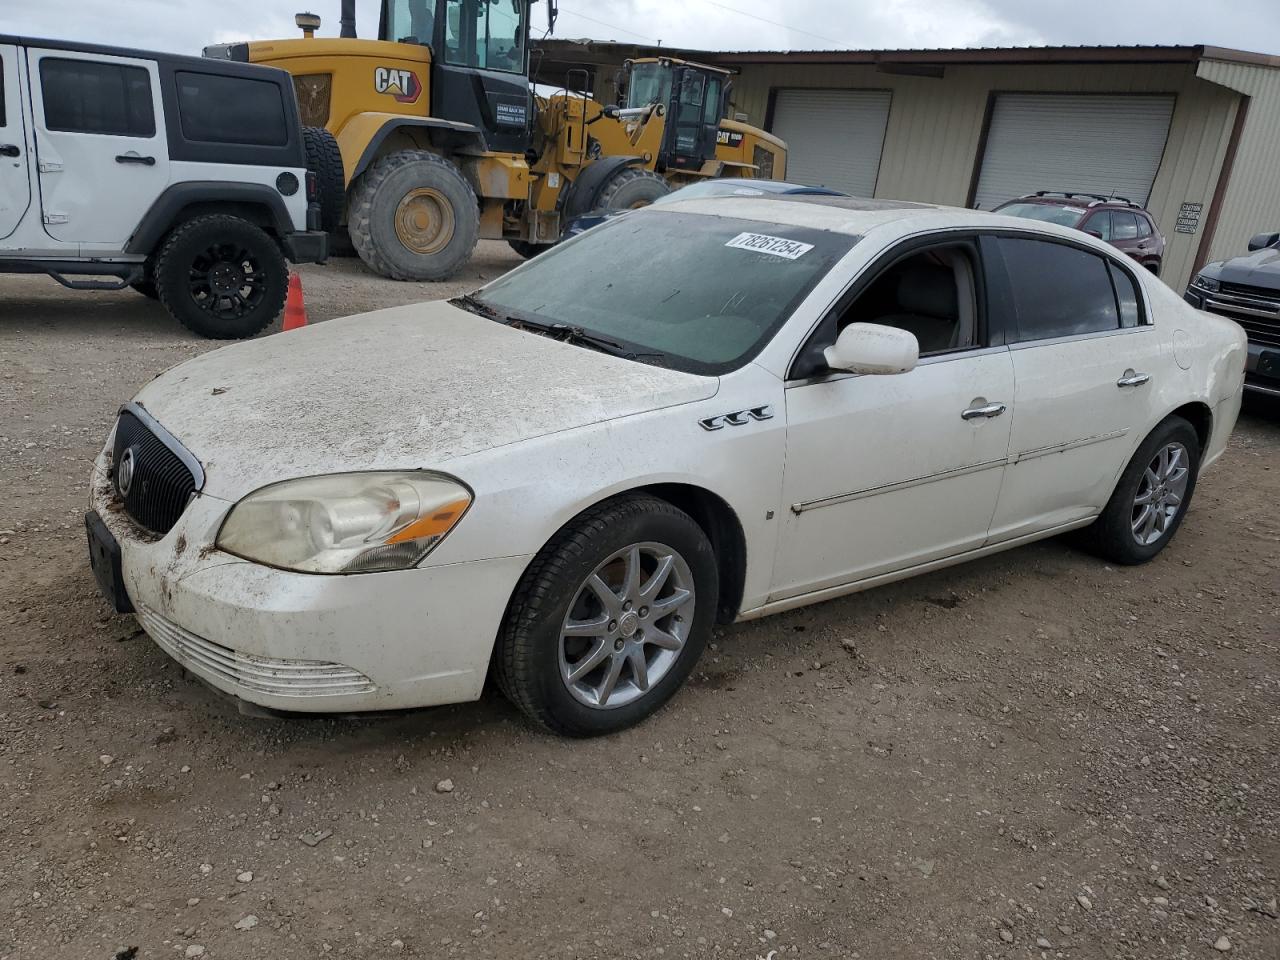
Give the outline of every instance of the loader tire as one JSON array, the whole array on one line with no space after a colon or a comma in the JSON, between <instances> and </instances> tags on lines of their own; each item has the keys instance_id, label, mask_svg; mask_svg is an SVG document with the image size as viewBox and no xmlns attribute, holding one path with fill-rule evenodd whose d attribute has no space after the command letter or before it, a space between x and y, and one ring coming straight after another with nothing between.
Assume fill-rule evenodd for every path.
<instances>
[{"instance_id":1,"label":"loader tire","mask_svg":"<svg viewBox=\"0 0 1280 960\"><path fill-rule=\"evenodd\" d=\"M352 186L348 220L351 241L366 264L380 275L403 281L438 281L448 279L471 258L479 232L479 205L473 189L453 163L425 150L406 150L387 155L374 163Z\"/></svg>"},{"instance_id":2,"label":"loader tire","mask_svg":"<svg viewBox=\"0 0 1280 960\"><path fill-rule=\"evenodd\" d=\"M345 177L341 153L335 137L324 127L303 127L303 134L307 169L316 176L317 199L320 209L321 229L332 234L339 229L346 204Z\"/></svg>"},{"instance_id":3,"label":"loader tire","mask_svg":"<svg viewBox=\"0 0 1280 960\"><path fill-rule=\"evenodd\" d=\"M611 211L630 209L646 206L671 192L671 188L663 178L654 172L634 167L626 167L619 171L606 183L597 197L594 209Z\"/></svg>"}]
</instances>

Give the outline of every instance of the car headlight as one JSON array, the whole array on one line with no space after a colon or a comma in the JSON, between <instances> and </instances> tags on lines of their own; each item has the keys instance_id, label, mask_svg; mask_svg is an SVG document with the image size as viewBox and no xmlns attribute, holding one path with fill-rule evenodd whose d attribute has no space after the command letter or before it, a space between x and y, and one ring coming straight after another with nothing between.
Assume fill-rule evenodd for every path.
<instances>
[{"instance_id":1,"label":"car headlight","mask_svg":"<svg viewBox=\"0 0 1280 960\"><path fill-rule=\"evenodd\" d=\"M255 562L299 572L334 574L406 569L417 564L448 534L473 501L470 491L456 480L425 471L350 473L279 482L249 494L231 509L215 541L219 549Z\"/></svg>"},{"instance_id":2,"label":"car headlight","mask_svg":"<svg viewBox=\"0 0 1280 960\"><path fill-rule=\"evenodd\" d=\"M1207 292L1212 293L1220 292L1220 283L1217 279L1209 278L1199 273L1192 281L1192 286Z\"/></svg>"}]
</instances>

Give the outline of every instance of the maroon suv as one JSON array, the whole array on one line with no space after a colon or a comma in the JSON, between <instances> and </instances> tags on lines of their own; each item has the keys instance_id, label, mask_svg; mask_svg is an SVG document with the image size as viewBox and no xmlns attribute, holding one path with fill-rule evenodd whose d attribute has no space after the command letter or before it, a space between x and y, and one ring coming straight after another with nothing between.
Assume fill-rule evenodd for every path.
<instances>
[{"instance_id":1,"label":"maroon suv","mask_svg":"<svg viewBox=\"0 0 1280 960\"><path fill-rule=\"evenodd\" d=\"M1165 240L1151 215L1139 205L1124 198L1083 193L1040 191L1035 194L1010 201L996 208L995 212L1059 224L1081 230L1110 243L1126 253L1157 275L1160 271L1165 247Z\"/></svg>"}]
</instances>

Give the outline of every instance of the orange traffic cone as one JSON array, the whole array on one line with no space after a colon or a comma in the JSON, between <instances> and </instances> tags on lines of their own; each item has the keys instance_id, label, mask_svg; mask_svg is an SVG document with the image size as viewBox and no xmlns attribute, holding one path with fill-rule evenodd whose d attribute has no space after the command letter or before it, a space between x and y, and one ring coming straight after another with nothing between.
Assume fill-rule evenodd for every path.
<instances>
[{"instance_id":1,"label":"orange traffic cone","mask_svg":"<svg viewBox=\"0 0 1280 960\"><path fill-rule=\"evenodd\" d=\"M282 330L287 331L307 325L307 319L300 276L296 273L290 273Z\"/></svg>"}]
</instances>

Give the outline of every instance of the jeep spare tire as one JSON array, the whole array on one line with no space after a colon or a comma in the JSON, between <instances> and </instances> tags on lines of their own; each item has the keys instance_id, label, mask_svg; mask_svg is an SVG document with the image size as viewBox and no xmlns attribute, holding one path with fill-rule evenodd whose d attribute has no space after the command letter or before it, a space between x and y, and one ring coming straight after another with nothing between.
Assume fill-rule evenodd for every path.
<instances>
[{"instance_id":1,"label":"jeep spare tire","mask_svg":"<svg viewBox=\"0 0 1280 960\"><path fill-rule=\"evenodd\" d=\"M366 264L377 273L393 279L409 281L438 281L447 279L469 260L476 244L479 228L479 205L473 189L454 164L426 150L406 150L387 155L374 163L353 185L348 220L351 241Z\"/></svg>"},{"instance_id":2,"label":"jeep spare tire","mask_svg":"<svg viewBox=\"0 0 1280 960\"><path fill-rule=\"evenodd\" d=\"M335 137L324 127L303 127L303 133L307 170L315 175L317 186L317 199L320 209L321 228L328 233L336 232L341 224L346 202L345 177L341 153Z\"/></svg>"},{"instance_id":3,"label":"jeep spare tire","mask_svg":"<svg viewBox=\"0 0 1280 960\"><path fill-rule=\"evenodd\" d=\"M259 227L236 216L218 214L198 217L177 226L165 241L156 260L154 280L161 302L178 321L197 334L213 339L239 339L253 336L268 326L282 311L288 289L288 266L276 242Z\"/></svg>"}]
</instances>

